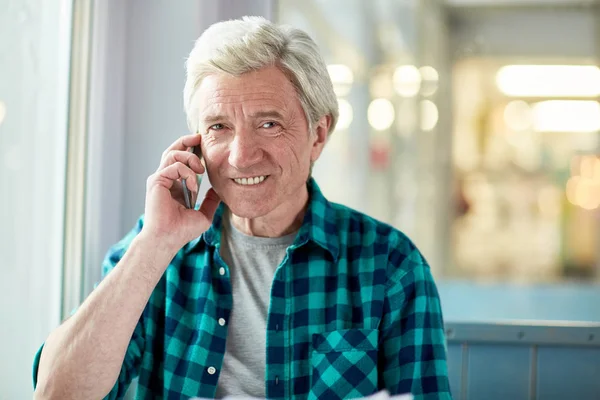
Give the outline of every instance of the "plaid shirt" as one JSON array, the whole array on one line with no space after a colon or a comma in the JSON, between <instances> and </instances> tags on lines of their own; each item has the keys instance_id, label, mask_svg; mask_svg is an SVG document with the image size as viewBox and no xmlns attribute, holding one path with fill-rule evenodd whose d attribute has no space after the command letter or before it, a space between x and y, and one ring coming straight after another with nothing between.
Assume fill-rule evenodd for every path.
<instances>
[{"instance_id":1,"label":"plaid shirt","mask_svg":"<svg viewBox=\"0 0 600 400\"><path fill-rule=\"evenodd\" d=\"M328 202L312 178L308 184L310 199L303 223L294 242L276 271L272 285L266 335L266 395L273 399L337 399L363 397L382 389L394 394L411 392L418 399L451 399L447 370L445 341L441 308L437 290L426 261L407 237L391 227L346 207ZM188 244L175 256L153 293L132 336L118 380L107 399L122 398L133 377L139 376L137 398L187 399L194 396L213 398L224 356L232 298L229 270L219 254L223 204L215 215L212 227L199 238ZM108 273L116 265L143 224L142 217L136 228L110 250L103 264L103 273ZM34 367L36 372L39 352Z\"/></svg>"}]
</instances>

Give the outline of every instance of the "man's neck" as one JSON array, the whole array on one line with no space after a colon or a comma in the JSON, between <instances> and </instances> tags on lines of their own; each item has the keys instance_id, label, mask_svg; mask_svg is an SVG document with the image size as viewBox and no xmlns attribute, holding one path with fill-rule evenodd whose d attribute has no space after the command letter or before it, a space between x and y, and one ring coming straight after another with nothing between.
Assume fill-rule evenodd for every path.
<instances>
[{"instance_id":1,"label":"man's neck","mask_svg":"<svg viewBox=\"0 0 600 400\"><path fill-rule=\"evenodd\" d=\"M264 216L256 218L244 218L235 215L229 210L231 222L236 229L247 235L263 237L281 237L296 232L302 224L306 210L309 196L306 185L302 185L299 191L293 196L289 202L282 204L268 214Z\"/></svg>"}]
</instances>

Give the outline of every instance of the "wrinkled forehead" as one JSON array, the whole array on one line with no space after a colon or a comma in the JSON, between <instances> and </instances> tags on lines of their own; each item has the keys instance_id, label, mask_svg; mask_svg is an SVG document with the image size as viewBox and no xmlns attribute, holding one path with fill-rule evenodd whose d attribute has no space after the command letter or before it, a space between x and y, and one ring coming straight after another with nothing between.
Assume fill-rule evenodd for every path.
<instances>
[{"instance_id":1,"label":"wrinkled forehead","mask_svg":"<svg viewBox=\"0 0 600 400\"><path fill-rule=\"evenodd\" d=\"M236 76L220 73L211 74L204 78L197 92L197 105L199 109L201 120L207 114L224 111L241 107L248 111L259 112L269 110L277 110L282 113L296 111L301 105L297 94L292 84L280 70L273 67Z\"/></svg>"}]
</instances>

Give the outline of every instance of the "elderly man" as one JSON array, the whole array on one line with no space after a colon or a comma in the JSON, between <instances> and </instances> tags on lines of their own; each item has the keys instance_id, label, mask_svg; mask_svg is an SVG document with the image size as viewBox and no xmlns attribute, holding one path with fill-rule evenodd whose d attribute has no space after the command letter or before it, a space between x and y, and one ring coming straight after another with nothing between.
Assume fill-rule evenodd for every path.
<instances>
[{"instance_id":1,"label":"elderly man","mask_svg":"<svg viewBox=\"0 0 600 400\"><path fill-rule=\"evenodd\" d=\"M321 153L338 117L337 102L325 65L314 42L304 32L256 17L213 24L198 40L188 59L184 103L192 135L181 137L165 151L157 171L147 179L145 213L133 231L110 250L104 262L104 279L74 314L51 334L35 359L34 378L37 399L69 399L122 398L132 379L139 376L137 397L180 399L239 395L284 399L340 399L367 396L385 388L391 393L412 393L416 399L450 399L442 315L437 289L427 263L409 239L396 229L341 205L327 202L309 173ZM194 192L198 190L196 175L206 170L213 188L208 192L199 209L187 209L181 200L183 178ZM189 148L200 147L204 163Z\"/></svg>"}]
</instances>

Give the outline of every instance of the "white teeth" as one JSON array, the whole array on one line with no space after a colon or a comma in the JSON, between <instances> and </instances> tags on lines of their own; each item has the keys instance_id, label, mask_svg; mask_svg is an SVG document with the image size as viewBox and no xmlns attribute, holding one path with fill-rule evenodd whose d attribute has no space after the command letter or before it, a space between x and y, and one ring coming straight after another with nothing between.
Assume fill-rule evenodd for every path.
<instances>
[{"instance_id":1,"label":"white teeth","mask_svg":"<svg viewBox=\"0 0 600 400\"><path fill-rule=\"evenodd\" d=\"M242 178L238 178L234 179L235 182L242 185L254 185L263 182L266 178L266 176L256 176L258 177Z\"/></svg>"}]
</instances>

